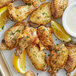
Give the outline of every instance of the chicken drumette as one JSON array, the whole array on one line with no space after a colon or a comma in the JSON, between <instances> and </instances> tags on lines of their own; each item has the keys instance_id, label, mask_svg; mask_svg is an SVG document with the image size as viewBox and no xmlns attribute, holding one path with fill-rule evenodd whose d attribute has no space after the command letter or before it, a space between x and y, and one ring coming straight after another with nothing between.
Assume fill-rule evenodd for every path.
<instances>
[{"instance_id":1,"label":"chicken drumette","mask_svg":"<svg viewBox=\"0 0 76 76\"><path fill-rule=\"evenodd\" d=\"M76 43L75 43L71 41L72 42L66 43L66 47L68 48L69 52L68 59L65 66L65 70L67 71L67 76L70 76L70 72L72 72L76 67Z\"/></svg>"},{"instance_id":2,"label":"chicken drumette","mask_svg":"<svg viewBox=\"0 0 76 76\"><path fill-rule=\"evenodd\" d=\"M52 76L56 76L57 71L60 71L58 70L64 68L65 65L68 57L68 50L65 46L64 44L58 44L60 45L56 46L56 49L51 51L50 57L47 59L48 67L49 65L49 72L53 73L52 74Z\"/></svg>"},{"instance_id":3,"label":"chicken drumette","mask_svg":"<svg viewBox=\"0 0 76 76\"><path fill-rule=\"evenodd\" d=\"M46 49L50 50L55 49L55 47L52 36L52 32L51 28L43 26L42 26L40 27L39 27L37 31L40 42L45 48Z\"/></svg>"}]
</instances>

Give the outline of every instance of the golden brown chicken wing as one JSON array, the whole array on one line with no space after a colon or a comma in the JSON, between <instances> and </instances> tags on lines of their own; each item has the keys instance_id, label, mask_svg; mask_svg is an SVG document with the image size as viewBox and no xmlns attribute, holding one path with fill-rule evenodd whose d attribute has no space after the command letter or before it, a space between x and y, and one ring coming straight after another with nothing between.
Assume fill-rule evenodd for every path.
<instances>
[{"instance_id":1,"label":"golden brown chicken wing","mask_svg":"<svg viewBox=\"0 0 76 76\"><path fill-rule=\"evenodd\" d=\"M13 49L16 45L17 40L20 33L22 33L22 31L23 31L25 27L29 25L27 22L22 22L14 24L14 26L13 26L5 32L4 39L7 47L11 49Z\"/></svg>"},{"instance_id":2,"label":"golden brown chicken wing","mask_svg":"<svg viewBox=\"0 0 76 76\"><path fill-rule=\"evenodd\" d=\"M36 76L33 71L27 71L24 76Z\"/></svg>"},{"instance_id":3,"label":"golden brown chicken wing","mask_svg":"<svg viewBox=\"0 0 76 76\"><path fill-rule=\"evenodd\" d=\"M40 2L40 0L22 0L23 2L28 4L32 4L36 7L38 7Z\"/></svg>"},{"instance_id":4,"label":"golden brown chicken wing","mask_svg":"<svg viewBox=\"0 0 76 76\"><path fill-rule=\"evenodd\" d=\"M9 16L12 20L20 22L26 19L28 16L29 15L35 10L35 7L34 6L29 4L30 5L20 6L15 8L13 5L13 3L10 3L8 6L8 11L10 16Z\"/></svg>"},{"instance_id":5,"label":"golden brown chicken wing","mask_svg":"<svg viewBox=\"0 0 76 76\"><path fill-rule=\"evenodd\" d=\"M27 47L26 51L28 56L29 56L30 59L32 63L37 70L40 70L45 71L46 70L46 66L45 57L46 57L45 52L40 50L39 47L39 45L29 45L31 46Z\"/></svg>"},{"instance_id":6,"label":"golden brown chicken wing","mask_svg":"<svg viewBox=\"0 0 76 76\"><path fill-rule=\"evenodd\" d=\"M37 31L40 42L45 48L45 49L49 49L50 50L55 49L55 47L52 36L52 32L51 28L43 26L40 26Z\"/></svg>"},{"instance_id":7,"label":"golden brown chicken wing","mask_svg":"<svg viewBox=\"0 0 76 76\"><path fill-rule=\"evenodd\" d=\"M48 2L41 4L38 8L38 9L33 12L30 17L29 20L33 23L37 24L38 26L43 25L45 25L51 21L51 3L49 2Z\"/></svg>"},{"instance_id":8,"label":"golden brown chicken wing","mask_svg":"<svg viewBox=\"0 0 76 76\"><path fill-rule=\"evenodd\" d=\"M72 72L76 67L76 43L72 42L68 42L70 43L66 43L66 47L68 48L69 52L68 59L65 66L65 70L67 71L67 76L70 76L70 72Z\"/></svg>"},{"instance_id":9,"label":"golden brown chicken wing","mask_svg":"<svg viewBox=\"0 0 76 76\"><path fill-rule=\"evenodd\" d=\"M58 44L60 45L56 46L56 49L51 51L50 57L47 59L48 64L49 68L49 72L53 73L52 74L52 76L55 76L57 71L60 71L58 70L64 68L66 62L68 57L68 50L65 46L64 44Z\"/></svg>"},{"instance_id":10,"label":"golden brown chicken wing","mask_svg":"<svg viewBox=\"0 0 76 76\"><path fill-rule=\"evenodd\" d=\"M58 18L62 16L64 11L68 5L68 0L52 0L52 15L56 18Z\"/></svg>"},{"instance_id":11,"label":"golden brown chicken wing","mask_svg":"<svg viewBox=\"0 0 76 76\"><path fill-rule=\"evenodd\" d=\"M7 5L15 0L0 0L0 8Z\"/></svg>"},{"instance_id":12,"label":"golden brown chicken wing","mask_svg":"<svg viewBox=\"0 0 76 76\"><path fill-rule=\"evenodd\" d=\"M15 52L16 56L19 56L25 48L26 48L32 43L38 43L39 42L37 34L37 30L32 27L26 27L22 34L21 35L21 36L18 40L18 44L15 50L17 50Z\"/></svg>"}]
</instances>

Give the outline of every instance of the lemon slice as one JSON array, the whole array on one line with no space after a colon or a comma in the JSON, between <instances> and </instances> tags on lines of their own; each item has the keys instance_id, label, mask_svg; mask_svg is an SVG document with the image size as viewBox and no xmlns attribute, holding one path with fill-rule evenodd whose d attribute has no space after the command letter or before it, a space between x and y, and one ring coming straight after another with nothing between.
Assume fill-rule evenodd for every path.
<instances>
[{"instance_id":1,"label":"lemon slice","mask_svg":"<svg viewBox=\"0 0 76 76\"><path fill-rule=\"evenodd\" d=\"M56 37L62 41L67 42L71 41L71 38L69 34L65 31L63 27L54 21L52 19L51 24L51 26Z\"/></svg>"},{"instance_id":2,"label":"lemon slice","mask_svg":"<svg viewBox=\"0 0 76 76\"><path fill-rule=\"evenodd\" d=\"M26 51L24 50L22 54L21 54L19 58L14 54L13 59L13 65L17 72L24 74L26 70L25 61Z\"/></svg>"},{"instance_id":3,"label":"lemon slice","mask_svg":"<svg viewBox=\"0 0 76 76\"><path fill-rule=\"evenodd\" d=\"M2 8L0 8L0 32L2 30L5 24L8 20L8 19L7 15L8 17L7 6L6 6Z\"/></svg>"}]
</instances>

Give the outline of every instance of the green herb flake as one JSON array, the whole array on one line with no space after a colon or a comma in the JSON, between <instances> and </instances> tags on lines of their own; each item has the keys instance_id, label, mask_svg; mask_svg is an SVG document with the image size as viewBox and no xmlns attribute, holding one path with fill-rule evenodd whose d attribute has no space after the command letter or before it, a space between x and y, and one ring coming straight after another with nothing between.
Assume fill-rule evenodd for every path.
<instances>
[{"instance_id":1,"label":"green herb flake","mask_svg":"<svg viewBox=\"0 0 76 76\"><path fill-rule=\"evenodd\" d=\"M63 53L63 51L60 52Z\"/></svg>"},{"instance_id":2,"label":"green herb flake","mask_svg":"<svg viewBox=\"0 0 76 76\"><path fill-rule=\"evenodd\" d=\"M26 36L27 40L29 37L30 36Z\"/></svg>"},{"instance_id":3,"label":"green herb flake","mask_svg":"<svg viewBox=\"0 0 76 76\"><path fill-rule=\"evenodd\" d=\"M12 32L11 35L12 35L16 34Z\"/></svg>"},{"instance_id":4,"label":"green herb flake","mask_svg":"<svg viewBox=\"0 0 76 76\"><path fill-rule=\"evenodd\" d=\"M57 54L59 54L59 51L57 51Z\"/></svg>"},{"instance_id":5,"label":"green herb flake","mask_svg":"<svg viewBox=\"0 0 76 76\"><path fill-rule=\"evenodd\" d=\"M58 46L60 44L55 44Z\"/></svg>"},{"instance_id":6,"label":"green herb flake","mask_svg":"<svg viewBox=\"0 0 76 76\"><path fill-rule=\"evenodd\" d=\"M50 56L50 54L47 55Z\"/></svg>"},{"instance_id":7,"label":"green herb flake","mask_svg":"<svg viewBox=\"0 0 76 76\"><path fill-rule=\"evenodd\" d=\"M4 25L2 28L3 31L4 27Z\"/></svg>"},{"instance_id":8,"label":"green herb flake","mask_svg":"<svg viewBox=\"0 0 76 76\"><path fill-rule=\"evenodd\" d=\"M55 39L56 41L58 40L56 39Z\"/></svg>"},{"instance_id":9,"label":"green herb flake","mask_svg":"<svg viewBox=\"0 0 76 76\"><path fill-rule=\"evenodd\" d=\"M42 10L42 8L39 9Z\"/></svg>"},{"instance_id":10,"label":"green herb flake","mask_svg":"<svg viewBox=\"0 0 76 76\"><path fill-rule=\"evenodd\" d=\"M56 70L59 71L59 69Z\"/></svg>"},{"instance_id":11,"label":"green herb flake","mask_svg":"<svg viewBox=\"0 0 76 76\"><path fill-rule=\"evenodd\" d=\"M38 72L37 75L38 76Z\"/></svg>"},{"instance_id":12,"label":"green herb flake","mask_svg":"<svg viewBox=\"0 0 76 76\"><path fill-rule=\"evenodd\" d=\"M17 41L15 40L17 39L13 38L14 41Z\"/></svg>"},{"instance_id":13,"label":"green herb flake","mask_svg":"<svg viewBox=\"0 0 76 76\"><path fill-rule=\"evenodd\" d=\"M21 30L17 30L16 32L21 32Z\"/></svg>"},{"instance_id":14,"label":"green herb flake","mask_svg":"<svg viewBox=\"0 0 76 76\"><path fill-rule=\"evenodd\" d=\"M44 27L43 31L47 30L45 29Z\"/></svg>"},{"instance_id":15,"label":"green herb flake","mask_svg":"<svg viewBox=\"0 0 76 76\"><path fill-rule=\"evenodd\" d=\"M47 13L43 12L42 15L47 15Z\"/></svg>"},{"instance_id":16,"label":"green herb flake","mask_svg":"<svg viewBox=\"0 0 76 76\"><path fill-rule=\"evenodd\" d=\"M70 42L73 46L73 41L71 41Z\"/></svg>"}]
</instances>

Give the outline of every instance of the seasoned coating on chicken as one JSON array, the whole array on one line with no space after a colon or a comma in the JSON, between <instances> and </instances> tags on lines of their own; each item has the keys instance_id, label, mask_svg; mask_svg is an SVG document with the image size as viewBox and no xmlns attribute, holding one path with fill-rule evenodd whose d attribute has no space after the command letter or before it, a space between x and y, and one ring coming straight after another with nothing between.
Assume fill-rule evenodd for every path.
<instances>
[{"instance_id":1,"label":"seasoned coating on chicken","mask_svg":"<svg viewBox=\"0 0 76 76\"><path fill-rule=\"evenodd\" d=\"M43 26L40 26L37 31L39 39L41 43L45 48L46 49L50 50L55 49L55 47L52 36L52 32L51 28Z\"/></svg>"},{"instance_id":2,"label":"seasoned coating on chicken","mask_svg":"<svg viewBox=\"0 0 76 76\"><path fill-rule=\"evenodd\" d=\"M70 76L70 72L72 72L76 67L76 43L72 42L68 42L70 43L66 43L66 47L68 48L69 52L68 59L65 66L65 70L67 71L67 76Z\"/></svg>"},{"instance_id":3,"label":"seasoned coating on chicken","mask_svg":"<svg viewBox=\"0 0 76 76\"><path fill-rule=\"evenodd\" d=\"M68 50L65 46L64 44L58 44L60 45L56 46L56 49L51 51L50 57L47 59L47 61L49 68L49 72L53 73L52 74L52 76L54 76L55 75L57 71L60 71L58 70L64 68L65 65L68 57Z\"/></svg>"},{"instance_id":4,"label":"seasoned coating on chicken","mask_svg":"<svg viewBox=\"0 0 76 76\"><path fill-rule=\"evenodd\" d=\"M9 49L6 45L5 40L3 39L0 45L0 50L9 50Z\"/></svg>"},{"instance_id":5,"label":"seasoned coating on chicken","mask_svg":"<svg viewBox=\"0 0 76 76\"><path fill-rule=\"evenodd\" d=\"M8 6L8 11L10 16L9 16L13 21L17 21L20 22L26 19L28 16L29 15L35 10L35 7L34 6L29 4L30 5L20 6L19 6L15 8L13 4L14 3L10 3Z\"/></svg>"},{"instance_id":6,"label":"seasoned coating on chicken","mask_svg":"<svg viewBox=\"0 0 76 76\"><path fill-rule=\"evenodd\" d=\"M51 3L49 2L48 2L41 4L38 8L38 9L34 11L31 15L29 19L32 23L38 24L40 26L41 25L45 25L51 21Z\"/></svg>"},{"instance_id":7,"label":"seasoned coating on chicken","mask_svg":"<svg viewBox=\"0 0 76 76\"><path fill-rule=\"evenodd\" d=\"M39 48L39 45L30 45L30 46L26 48L27 55L28 55L32 63L37 70L40 70L45 71L46 69L46 64L45 60L46 56L43 50L42 52Z\"/></svg>"},{"instance_id":8,"label":"seasoned coating on chicken","mask_svg":"<svg viewBox=\"0 0 76 76\"><path fill-rule=\"evenodd\" d=\"M60 18L63 14L64 10L67 8L68 4L68 0L52 0L52 14L54 17L55 18Z\"/></svg>"},{"instance_id":9,"label":"seasoned coating on chicken","mask_svg":"<svg viewBox=\"0 0 76 76\"><path fill-rule=\"evenodd\" d=\"M36 76L33 71L27 71L25 74L25 76Z\"/></svg>"},{"instance_id":10,"label":"seasoned coating on chicken","mask_svg":"<svg viewBox=\"0 0 76 76\"><path fill-rule=\"evenodd\" d=\"M13 26L6 31L5 34L4 39L7 47L11 49L13 49L16 45L17 40L20 33L22 33L22 31L23 31L25 27L29 25L27 22L22 22L14 24L14 26Z\"/></svg>"},{"instance_id":11,"label":"seasoned coating on chicken","mask_svg":"<svg viewBox=\"0 0 76 76\"><path fill-rule=\"evenodd\" d=\"M21 0L25 3L28 4L32 4L36 7L38 7L40 2L40 0Z\"/></svg>"},{"instance_id":12,"label":"seasoned coating on chicken","mask_svg":"<svg viewBox=\"0 0 76 76\"><path fill-rule=\"evenodd\" d=\"M0 8L7 5L15 0L0 0Z\"/></svg>"},{"instance_id":13,"label":"seasoned coating on chicken","mask_svg":"<svg viewBox=\"0 0 76 76\"><path fill-rule=\"evenodd\" d=\"M39 42L37 34L37 29L35 29L32 27L26 27L22 34L21 35L21 36L18 40L18 44L15 50L15 52L16 56L20 56L20 55L24 49L28 47L31 43L34 43L35 44Z\"/></svg>"}]
</instances>

